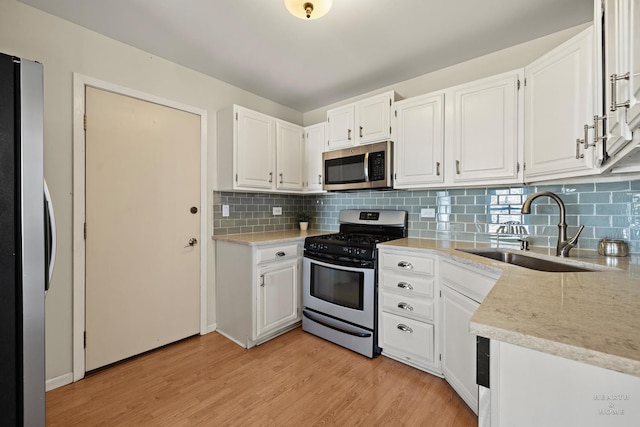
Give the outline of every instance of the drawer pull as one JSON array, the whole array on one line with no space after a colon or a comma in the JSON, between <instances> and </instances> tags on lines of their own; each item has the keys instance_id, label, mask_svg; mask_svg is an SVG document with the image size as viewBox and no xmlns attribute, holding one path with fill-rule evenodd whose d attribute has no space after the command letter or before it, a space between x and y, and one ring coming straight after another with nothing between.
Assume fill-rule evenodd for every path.
<instances>
[{"instance_id":1,"label":"drawer pull","mask_svg":"<svg viewBox=\"0 0 640 427\"><path fill-rule=\"evenodd\" d=\"M276 253L277 258L278 257L282 257L286 255L285 252L281 251L280 251Z\"/></svg>"},{"instance_id":2,"label":"drawer pull","mask_svg":"<svg viewBox=\"0 0 640 427\"><path fill-rule=\"evenodd\" d=\"M398 324L397 327L397 329L401 330L401 331L409 333L413 333L413 329L408 326L403 324Z\"/></svg>"},{"instance_id":3,"label":"drawer pull","mask_svg":"<svg viewBox=\"0 0 640 427\"><path fill-rule=\"evenodd\" d=\"M404 302L401 302L397 304L397 307L404 310L409 311L413 311L413 307L411 305Z\"/></svg>"},{"instance_id":4,"label":"drawer pull","mask_svg":"<svg viewBox=\"0 0 640 427\"><path fill-rule=\"evenodd\" d=\"M397 287L408 290L412 290L414 289L412 285L408 283L404 282L399 282L397 285Z\"/></svg>"},{"instance_id":5,"label":"drawer pull","mask_svg":"<svg viewBox=\"0 0 640 427\"><path fill-rule=\"evenodd\" d=\"M413 269L413 265L409 262L405 261L401 261L399 262L398 262L397 266L403 268L409 269Z\"/></svg>"}]
</instances>

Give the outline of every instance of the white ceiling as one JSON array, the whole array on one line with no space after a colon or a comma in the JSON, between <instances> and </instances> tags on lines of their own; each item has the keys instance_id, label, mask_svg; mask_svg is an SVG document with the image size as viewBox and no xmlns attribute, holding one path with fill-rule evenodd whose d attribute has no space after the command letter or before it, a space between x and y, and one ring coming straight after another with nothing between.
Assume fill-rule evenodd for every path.
<instances>
[{"instance_id":1,"label":"white ceiling","mask_svg":"<svg viewBox=\"0 0 640 427\"><path fill-rule=\"evenodd\" d=\"M304 21L289 14L281 0L21 0L27 4L117 40L224 81L299 111L304 112L405 80L529 40L590 21L593 14L593 0L334 0L332 9L325 17L311 21Z\"/></svg>"}]
</instances>

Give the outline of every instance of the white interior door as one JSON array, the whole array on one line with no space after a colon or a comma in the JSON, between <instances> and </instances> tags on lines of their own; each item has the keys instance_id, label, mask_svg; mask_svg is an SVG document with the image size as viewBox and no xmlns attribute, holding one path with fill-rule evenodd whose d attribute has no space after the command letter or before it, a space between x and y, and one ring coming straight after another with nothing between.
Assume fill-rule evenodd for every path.
<instances>
[{"instance_id":1,"label":"white interior door","mask_svg":"<svg viewBox=\"0 0 640 427\"><path fill-rule=\"evenodd\" d=\"M200 242L193 241L200 236L200 116L183 111L98 89L87 87L86 92L86 309L86 334L85 367L88 371L198 333L200 325Z\"/></svg>"}]
</instances>

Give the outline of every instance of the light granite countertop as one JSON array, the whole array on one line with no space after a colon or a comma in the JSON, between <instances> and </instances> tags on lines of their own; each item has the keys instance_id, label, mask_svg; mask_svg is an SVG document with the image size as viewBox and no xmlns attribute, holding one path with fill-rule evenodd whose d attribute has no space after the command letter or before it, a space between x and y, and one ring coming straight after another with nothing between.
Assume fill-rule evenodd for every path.
<instances>
[{"instance_id":1,"label":"light granite countertop","mask_svg":"<svg viewBox=\"0 0 640 427\"><path fill-rule=\"evenodd\" d=\"M326 234L332 233L326 230L312 230L302 231L298 229L289 229L287 230L250 233L219 235L213 235L212 238L218 241L224 241L253 246L270 244L274 244L290 242L302 240L307 237Z\"/></svg>"},{"instance_id":2,"label":"light granite countertop","mask_svg":"<svg viewBox=\"0 0 640 427\"><path fill-rule=\"evenodd\" d=\"M527 269L456 250L461 248L488 247L492 245L440 240L405 238L381 244L385 246L428 252L499 275L496 283L471 319L470 331L478 335L628 374L640 377L640 256L614 258L601 256L594 251L572 250L570 258L557 259L554 248L534 248L526 255L562 261L601 270L593 272L552 273Z\"/></svg>"}]
</instances>

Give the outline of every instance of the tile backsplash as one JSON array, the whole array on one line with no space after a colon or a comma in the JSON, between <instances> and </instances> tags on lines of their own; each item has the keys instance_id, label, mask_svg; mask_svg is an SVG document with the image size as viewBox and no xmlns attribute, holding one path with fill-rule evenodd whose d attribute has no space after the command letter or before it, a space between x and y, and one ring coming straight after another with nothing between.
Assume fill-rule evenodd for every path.
<instances>
[{"instance_id":1,"label":"tile backsplash","mask_svg":"<svg viewBox=\"0 0 640 427\"><path fill-rule=\"evenodd\" d=\"M577 247L596 250L598 241L603 237L621 239L629 243L630 253L640 253L640 180L598 183L484 188L464 188L429 190L364 191L313 195L288 195L257 193L214 192L213 205L214 234L227 234L290 229L298 226L293 219L293 212L302 208L316 213L310 228L332 231L338 231L338 212L343 209L400 209L409 211L409 236L414 237L446 239L480 242L497 241L516 244L518 239L525 238L534 246L555 247L558 232L559 212L556 202L542 196L533 202L531 215L521 215L520 210L528 195L538 191L551 191L560 196L566 207L568 235L573 236L579 224L586 225ZM434 209L435 217L420 218L422 208ZM221 217L222 205L229 205L231 215L227 218ZM273 207L282 207L282 215L273 216Z\"/></svg>"}]
</instances>

